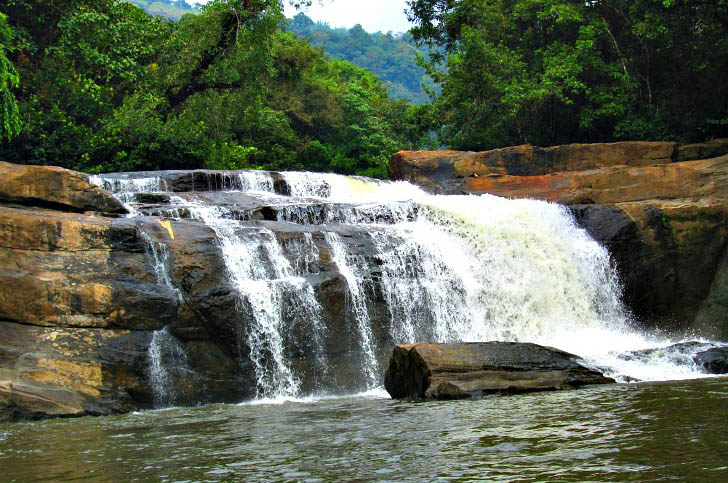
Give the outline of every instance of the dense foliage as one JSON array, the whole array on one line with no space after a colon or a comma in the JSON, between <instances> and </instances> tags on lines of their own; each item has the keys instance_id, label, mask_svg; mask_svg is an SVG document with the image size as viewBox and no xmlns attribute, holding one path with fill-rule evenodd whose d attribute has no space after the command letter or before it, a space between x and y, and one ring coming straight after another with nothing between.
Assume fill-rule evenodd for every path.
<instances>
[{"instance_id":1,"label":"dense foliage","mask_svg":"<svg viewBox=\"0 0 728 483\"><path fill-rule=\"evenodd\" d=\"M409 0L409 17L415 24L412 34L417 40L446 50L440 59L436 50L433 59L446 61L447 74L440 72L434 62L430 67L433 77L442 85L442 94L436 105L436 116L443 122L442 141L456 149L484 149L528 142L543 145L582 141L586 142L637 139L697 140L728 135L728 85L724 78L728 70L728 0L426 0Z\"/></svg>"},{"instance_id":2,"label":"dense foliage","mask_svg":"<svg viewBox=\"0 0 728 483\"><path fill-rule=\"evenodd\" d=\"M431 89L435 87L424 68L418 64L418 57L427 57L427 51L416 46L414 41L409 33L368 33L358 24L350 29L332 28L326 23L314 22L301 11L287 23L290 31L306 38L314 45L323 48L325 53L336 59L348 61L374 73L382 80L393 99L405 99L417 104L424 104L431 100L423 85Z\"/></svg>"},{"instance_id":3,"label":"dense foliage","mask_svg":"<svg viewBox=\"0 0 728 483\"><path fill-rule=\"evenodd\" d=\"M185 168L240 168L307 169L385 177L387 160L395 150L413 146L427 129L420 120L426 108L388 99L386 88L374 75L345 61L331 60L307 42L284 30L285 21L280 0L217 0L206 4L197 15L185 15L177 22L150 15L134 5L113 0L69 0L49 9L45 0L8 0L2 8L9 21L0 18L0 34L3 46L0 52L0 100L8 105L10 115L3 115L3 135L0 158L11 162L59 165L87 171L104 171Z\"/></svg>"},{"instance_id":4,"label":"dense foliage","mask_svg":"<svg viewBox=\"0 0 728 483\"><path fill-rule=\"evenodd\" d=\"M102 171L184 168L243 168L302 169L385 176L387 159L398 149L423 147L433 129L439 129L441 144L454 148L477 150L529 142L540 145L637 139L692 141L728 136L728 84L723 78L728 69L728 0L408 0L413 39L432 48L423 66L442 92L432 104L414 105L395 97L423 100L419 88L425 77L415 64L416 52L407 35L368 34L359 27L332 30L301 15L287 22L282 13L282 0L215 0L174 22L118 0L5 0L0 7L0 159L21 163L52 164L93 172ZM344 60L331 60L322 51L367 67L383 78ZM165 0L167 6L185 6L176 0ZM294 31L311 38L311 43L295 35Z\"/></svg>"}]
</instances>

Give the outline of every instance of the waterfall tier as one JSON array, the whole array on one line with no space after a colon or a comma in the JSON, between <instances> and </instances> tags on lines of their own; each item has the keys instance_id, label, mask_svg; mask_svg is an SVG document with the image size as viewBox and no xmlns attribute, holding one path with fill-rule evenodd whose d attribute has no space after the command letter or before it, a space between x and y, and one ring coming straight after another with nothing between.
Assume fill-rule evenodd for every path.
<instances>
[{"instance_id":1,"label":"waterfall tier","mask_svg":"<svg viewBox=\"0 0 728 483\"><path fill-rule=\"evenodd\" d=\"M298 397L303 395L371 390L380 385L385 361L393 344L423 341L524 341L553 346L580 355L585 362L620 380L654 380L700 376L696 367L665 354L639 359L622 356L629 351L667 345L671 342L636 331L620 299L620 287L607 251L577 226L568 207L534 200L509 200L492 196L430 196L410 184L328 174L245 171L174 171L97 175L90 181L114 193L139 220L159 285L183 307L195 299L196 315L205 319L209 333L239 361L240 373L254 379L249 394L258 398ZM163 402L173 401L174 371L163 367L164 361L183 361L185 366L175 372L194 371L194 357L185 356L184 341L170 340L184 328L171 323L171 329L156 333L150 348L152 380L163 389L156 397ZM183 273L180 266L200 249L223 273L189 263ZM214 248L196 242L200 237L214 240Z\"/></svg>"}]
</instances>

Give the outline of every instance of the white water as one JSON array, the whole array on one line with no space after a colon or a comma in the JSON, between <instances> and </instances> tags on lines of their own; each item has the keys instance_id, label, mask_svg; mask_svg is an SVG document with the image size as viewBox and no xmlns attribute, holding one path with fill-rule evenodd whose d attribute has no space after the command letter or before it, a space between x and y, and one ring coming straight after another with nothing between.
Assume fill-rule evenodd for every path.
<instances>
[{"instance_id":1,"label":"white water","mask_svg":"<svg viewBox=\"0 0 728 483\"><path fill-rule=\"evenodd\" d=\"M176 396L175 379L184 378L189 371L186 353L178 340L171 333L168 327L153 332L152 338L147 353L150 383L153 393L155 407L166 407L174 404Z\"/></svg>"},{"instance_id":2,"label":"white water","mask_svg":"<svg viewBox=\"0 0 728 483\"><path fill-rule=\"evenodd\" d=\"M285 336L292 326L303 324L309 327L319 361L325 364L325 355L322 348L321 335L324 329L321 320L321 309L315 298L312 286L302 277L295 275L293 266L284 255L281 245L273 232L264 228L245 229L229 212L218 206L206 206L193 201L189 206L193 219L199 219L214 230L220 243L228 274L241 296L239 311L251 316L247 325L247 342L258 379L257 389L259 397L280 396L292 396L298 394L300 385L292 370L289 359L286 355Z\"/></svg>"},{"instance_id":3,"label":"white water","mask_svg":"<svg viewBox=\"0 0 728 483\"><path fill-rule=\"evenodd\" d=\"M360 372L368 389L377 390L382 371L377 362L377 351L385 350L372 332L370 314L372 307L367 284L379 284L390 317L389 340L396 343L423 341L527 341L552 346L580 355L588 363L621 380L662 380L704 377L688 356L660 353L640 359L624 360L624 352L666 346L678 341L636 331L620 300L621 290L607 251L577 226L566 207L533 200L509 200L492 196L430 196L409 183L376 181L330 174L286 172L276 174L285 181L290 197L277 196L272 174L259 172L226 173L221 184L207 187L259 196L261 203L291 201L276 211L278 221L316 227L330 253L331 261L346 282L350 335L359 347ZM216 232L229 277L240 294L239 315L241 322L241 346L247 346L258 378L258 400L267 402L302 400L300 375L291 360L292 333L301 328L314 348L318 372L327 372L326 327L311 279L322 254L310 231L284 244L277 233L258 224L236 220L228 208L209 204L194 197L171 197L172 210L183 207ZM374 250L373 258L350 252L335 227L346 226L366 233ZM154 191L164 186L163 180L121 184L100 178L97 184L113 188L128 198L129 190ZM380 273L375 282L371 273Z\"/></svg>"}]
</instances>

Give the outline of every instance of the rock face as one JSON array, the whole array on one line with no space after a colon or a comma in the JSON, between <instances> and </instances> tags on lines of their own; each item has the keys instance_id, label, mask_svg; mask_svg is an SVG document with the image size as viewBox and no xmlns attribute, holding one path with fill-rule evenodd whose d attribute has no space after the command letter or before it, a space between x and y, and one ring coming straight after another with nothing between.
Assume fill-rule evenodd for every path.
<instances>
[{"instance_id":1,"label":"rock face","mask_svg":"<svg viewBox=\"0 0 728 483\"><path fill-rule=\"evenodd\" d=\"M476 397L489 393L509 393L554 390L591 384L613 383L614 380L579 364L576 356L559 350L530 343L500 342L478 342L474 343L449 343L445 344L425 343L406 345L398 345L394 348L385 377L385 387L393 398L456 399Z\"/></svg>"},{"instance_id":2,"label":"rock face","mask_svg":"<svg viewBox=\"0 0 728 483\"><path fill-rule=\"evenodd\" d=\"M154 395L150 380L149 350L154 331L172 325L186 348L189 369L176 394L175 404L237 400L255 393L246 379L246 370L226 348L222 311L235 306L225 282L218 249L212 232L196 223L175 222L176 276L191 289L181 298L160 284L144 236L170 236L154 217L118 218L113 215L127 211L112 195L88 183L85 175L58 168L0 165L0 237L0 419L114 413L153 406Z\"/></svg>"},{"instance_id":3,"label":"rock face","mask_svg":"<svg viewBox=\"0 0 728 483\"><path fill-rule=\"evenodd\" d=\"M336 231L346 252L358 257L372 257L371 238L343 225L322 229L318 224L333 204L316 211L288 204L268 205L241 193L227 194L216 189L231 189L229 178L214 172L162 172L161 188L177 190L169 193L140 193L140 216L118 217L128 210L110 194L89 183L85 175L58 168L0 165L0 252L0 419L111 414L162 405L186 405L210 402L236 402L257 395L256 375L246 338L248 320L239 313L250 314L230 282L217 235L210 227L182 212L165 219L150 215L168 210L169 196L194 196L226 208L243 221L250 240L273 234L284 251L296 254L307 243L311 244L311 256L295 257L307 266L291 268L307 277L318 300L326 337L320 342L328 358L326 375L316 366L312 335L305 323L293 324L284 335L285 351L305 393L323 382L342 391L350 390L351 354L361 350L351 336L347 282L333 261L324 233ZM389 315L376 285L365 287L371 307L372 336L382 345L392 345L387 326ZM293 298L282 310L290 312L302 311ZM280 217L305 222L311 226L279 221ZM280 178L277 190L288 189ZM193 188L209 190L187 193ZM162 367L155 367L155 356Z\"/></svg>"},{"instance_id":4,"label":"rock face","mask_svg":"<svg viewBox=\"0 0 728 483\"><path fill-rule=\"evenodd\" d=\"M648 325L677 330L691 329L707 336L728 339L728 216L728 138L699 144L683 145L666 142L631 142L585 145L579 144L542 148L531 146L518 146L479 153L445 151L399 152L393 158L388 169L392 178L413 181L433 192L449 194L490 194L507 197L540 199L570 205L578 223L608 247L624 284L625 301L639 320Z\"/></svg>"}]
</instances>

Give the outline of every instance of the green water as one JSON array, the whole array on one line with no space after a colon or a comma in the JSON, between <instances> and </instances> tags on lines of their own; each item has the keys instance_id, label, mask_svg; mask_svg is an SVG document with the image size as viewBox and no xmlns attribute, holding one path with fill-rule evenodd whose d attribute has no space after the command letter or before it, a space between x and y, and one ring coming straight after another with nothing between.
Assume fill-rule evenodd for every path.
<instances>
[{"instance_id":1,"label":"green water","mask_svg":"<svg viewBox=\"0 0 728 483\"><path fill-rule=\"evenodd\" d=\"M345 397L276 405L223 405L144 412L111 417L53 420L0 425L0 482L124 481L198 482L257 481L518 481L728 481L728 377L697 380L603 386L570 391L494 397L477 400L416 403L377 398Z\"/></svg>"}]
</instances>

